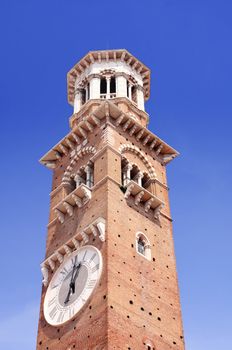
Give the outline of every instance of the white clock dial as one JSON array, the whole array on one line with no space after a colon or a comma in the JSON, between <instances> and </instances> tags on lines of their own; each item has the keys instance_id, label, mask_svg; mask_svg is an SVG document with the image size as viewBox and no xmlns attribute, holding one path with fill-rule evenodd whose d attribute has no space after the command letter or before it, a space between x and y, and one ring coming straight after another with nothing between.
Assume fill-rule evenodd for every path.
<instances>
[{"instance_id":1,"label":"white clock dial","mask_svg":"<svg viewBox=\"0 0 232 350\"><path fill-rule=\"evenodd\" d=\"M57 326L66 322L75 316L82 308L92 293L100 278L102 269L102 257L100 251L93 246L84 246L71 254L60 266L54 275L49 285L45 296L44 305L44 315L47 322L52 325Z\"/></svg>"}]
</instances>

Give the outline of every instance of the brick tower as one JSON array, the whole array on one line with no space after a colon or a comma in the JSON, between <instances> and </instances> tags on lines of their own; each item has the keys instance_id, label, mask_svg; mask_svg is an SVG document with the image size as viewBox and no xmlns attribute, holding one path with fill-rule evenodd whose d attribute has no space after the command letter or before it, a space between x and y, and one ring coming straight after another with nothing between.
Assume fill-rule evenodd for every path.
<instances>
[{"instance_id":1,"label":"brick tower","mask_svg":"<svg viewBox=\"0 0 232 350\"><path fill-rule=\"evenodd\" d=\"M150 70L127 51L123 50L91 51L70 70L67 76L68 86L68 101L74 108L70 121L70 132L47 153L39 161L53 172L52 190L50 194L50 208L45 259L41 265L43 283L37 345L37 350L100 350L104 349L135 350L184 350L184 345L180 304L177 279L166 175L166 165L179 154L174 149L148 130L147 126L149 117L144 108L144 101L149 98L150 88Z\"/></svg>"}]
</instances>

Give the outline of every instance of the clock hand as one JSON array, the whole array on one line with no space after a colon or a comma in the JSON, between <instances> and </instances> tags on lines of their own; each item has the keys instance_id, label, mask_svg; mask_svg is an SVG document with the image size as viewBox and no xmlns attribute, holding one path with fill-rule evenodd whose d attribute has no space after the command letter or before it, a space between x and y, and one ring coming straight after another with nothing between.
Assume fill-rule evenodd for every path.
<instances>
[{"instance_id":1,"label":"clock hand","mask_svg":"<svg viewBox=\"0 0 232 350\"><path fill-rule=\"evenodd\" d=\"M76 268L76 267L75 263L74 263L72 271L71 279L69 284L69 288L67 296L64 302L64 304L67 304L69 302L70 298L71 291L73 291L73 278L74 272Z\"/></svg>"},{"instance_id":2,"label":"clock hand","mask_svg":"<svg viewBox=\"0 0 232 350\"><path fill-rule=\"evenodd\" d=\"M76 268L75 275L74 275L72 280L70 284L72 291L73 295L75 292L75 282L78 276L81 265L81 264L80 262Z\"/></svg>"}]
</instances>

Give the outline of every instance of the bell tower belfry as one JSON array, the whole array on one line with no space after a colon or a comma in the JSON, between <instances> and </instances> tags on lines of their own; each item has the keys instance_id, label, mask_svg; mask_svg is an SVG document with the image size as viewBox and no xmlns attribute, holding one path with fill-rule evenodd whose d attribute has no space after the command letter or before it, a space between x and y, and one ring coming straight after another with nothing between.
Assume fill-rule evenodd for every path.
<instances>
[{"instance_id":1,"label":"bell tower belfry","mask_svg":"<svg viewBox=\"0 0 232 350\"><path fill-rule=\"evenodd\" d=\"M50 195L50 213L48 226L45 258L41 265L43 281L37 343L37 350L101 350L105 349L132 350L184 350L184 346L181 311L177 278L166 174L166 165L179 153L146 128L149 118L143 103L149 98L150 88L150 70L127 51L123 50L91 51L70 70L67 77L68 87L68 101L73 107L73 113L69 120L70 124L70 132L47 153L39 161L53 172L52 189Z\"/></svg>"}]
</instances>

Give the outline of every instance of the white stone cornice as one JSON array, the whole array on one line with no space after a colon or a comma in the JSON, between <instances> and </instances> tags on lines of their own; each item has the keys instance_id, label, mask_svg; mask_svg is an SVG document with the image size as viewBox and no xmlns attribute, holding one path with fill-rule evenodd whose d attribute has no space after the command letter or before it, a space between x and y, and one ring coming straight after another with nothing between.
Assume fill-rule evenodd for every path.
<instances>
[{"instance_id":1,"label":"white stone cornice","mask_svg":"<svg viewBox=\"0 0 232 350\"><path fill-rule=\"evenodd\" d=\"M90 115L83 117L80 121L66 137L43 157L40 160L42 164L46 165L50 168L55 168L65 152L69 152L72 151L71 147L72 145L65 139L69 139L72 143L76 142L78 145L83 139L82 144L87 141L88 133L92 133L99 127L101 122L106 119L106 115L108 115L109 123L118 127L122 125L126 129L125 132L134 137L139 142L153 152L153 157L154 157L163 164L167 164L178 155L178 152L176 151L152 133L145 127L142 126L140 122L131 117L129 113L123 113L111 100L106 102L102 102L98 108L94 110L94 117ZM89 107L94 103L90 101ZM81 120L85 117L85 121ZM131 123L129 127L129 119ZM84 124L86 120L88 124ZM158 143L158 147L154 148ZM59 147L61 143L63 146ZM99 122L96 122L98 118Z\"/></svg>"}]
</instances>

